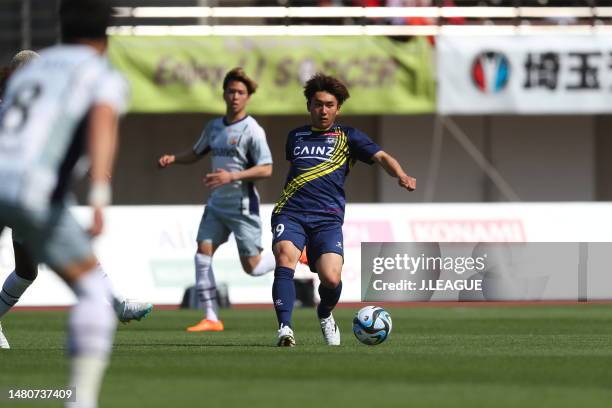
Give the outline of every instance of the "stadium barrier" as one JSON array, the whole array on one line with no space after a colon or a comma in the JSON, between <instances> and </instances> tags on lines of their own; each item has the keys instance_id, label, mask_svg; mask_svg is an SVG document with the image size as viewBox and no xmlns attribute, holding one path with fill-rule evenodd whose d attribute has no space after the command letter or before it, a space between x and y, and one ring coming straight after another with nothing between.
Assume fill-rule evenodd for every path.
<instances>
[{"instance_id":1,"label":"stadium barrier","mask_svg":"<svg viewBox=\"0 0 612 408\"><path fill-rule=\"evenodd\" d=\"M592 33L588 35L559 34L553 35L495 36L479 37L469 36L442 36L437 39L438 114L492 114L499 113L522 114L594 114L610 112L612 104L610 60L612 53L612 35Z\"/></svg>"},{"instance_id":2,"label":"stadium barrier","mask_svg":"<svg viewBox=\"0 0 612 408\"><path fill-rule=\"evenodd\" d=\"M494 204L348 204L344 232L345 257L342 302L360 301L360 254L361 242L612 242L612 203L501 203ZM196 246L194 239L202 211L202 206L117 206L107 209L106 233L95 242L96 251L105 269L118 289L128 297L150 301L156 304L179 305L185 288L194 283L193 256ZM228 244L222 246L215 255L214 264L217 280L228 285L230 299L233 304L254 303L269 304L273 274L257 278L246 275L241 269L234 240L231 236ZM75 298L60 279L43 267L39 277L21 299L19 306L59 306L72 304ZM0 238L0 279L4 279L13 267L12 248L10 244L10 233L6 230ZM271 234L269 222L272 205L263 205L262 209L264 249L270 250ZM602 290L597 297L609 296L604 289L610 286L590 277L589 285ZM88 208L76 207L74 211L78 219L86 223L89 219ZM317 278L301 264L296 276Z\"/></svg>"}]
</instances>

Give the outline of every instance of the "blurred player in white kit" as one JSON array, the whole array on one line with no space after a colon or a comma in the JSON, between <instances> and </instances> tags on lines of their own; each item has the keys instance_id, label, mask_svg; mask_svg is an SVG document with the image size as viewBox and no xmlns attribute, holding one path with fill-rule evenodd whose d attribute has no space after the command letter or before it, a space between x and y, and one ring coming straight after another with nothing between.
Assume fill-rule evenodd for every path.
<instances>
[{"instance_id":1,"label":"blurred player in white kit","mask_svg":"<svg viewBox=\"0 0 612 408\"><path fill-rule=\"evenodd\" d=\"M23 294L38 276L38 267L28 254L22 239L13 232L12 238L15 261L15 269L8 276L0 287L0 320L19 300ZM136 302L128 299L114 289L109 281L112 291L112 296L109 300L113 305L118 319L125 323L135 320L139 321L152 312L153 305L149 303ZM22 50L14 56L8 68L8 78L26 64L39 58L39 54L31 50ZM0 349L9 349L10 345L3 332L3 327L0 323ZM100 272L107 276L99 264ZM0 109L3 103L0 99Z\"/></svg>"},{"instance_id":2,"label":"blurred player in white kit","mask_svg":"<svg viewBox=\"0 0 612 408\"><path fill-rule=\"evenodd\" d=\"M107 299L111 297L108 281L98 270L98 262L91 249L90 235L100 235L104 225L103 208L111 203L111 189L107 175L112 166L116 150L118 117L127 107L128 86L122 76L111 68L105 54L107 46L106 30L110 20L112 9L109 0L62 0L60 8L60 16L63 44L43 50L39 59L15 73L7 84L5 98L0 116L0 227L9 226L22 239L28 254L35 263L44 263L59 274L73 290L78 300L69 315L68 353L70 360L70 385L76 388L76 401L67 403L71 407L96 407L103 376L109 361L116 324L115 314ZM69 214L66 199L71 179L80 170L89 166L76 165L89 158L91 184L88 203L93 207L93 223L89 233L83 230Z\"/></svg>"}]
</instances>

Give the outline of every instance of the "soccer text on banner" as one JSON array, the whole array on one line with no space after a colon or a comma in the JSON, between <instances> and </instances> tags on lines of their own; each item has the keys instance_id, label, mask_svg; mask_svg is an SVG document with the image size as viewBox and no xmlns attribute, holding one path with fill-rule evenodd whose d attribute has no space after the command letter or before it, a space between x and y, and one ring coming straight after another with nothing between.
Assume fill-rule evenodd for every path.
<instances>
[{"instance_id":1,"label":"soccer text on banner","mask_svg":"<svg viewBox=\"0 0 612 408\"><path fill-rule=\"evenodd\" d=\"M148 37L116 36L111 39L109 54L115 66L129 78L133 92L131 112L196 112L223 113L226 107L220 97L224 73L237 66L243 67L260 85L249 106L249 111L254 114L302 114L306 110L301 88L305 81L318 71L337 76L351 89L351 102L342 108L344 113L367 114L393 114L432 113L435 108L434 73L431 48L425 39L416 38L408 42L397 42L384 37L343 37L339 38L299 37L282 38L274 37Z\"/></svg>"}]
</instances>

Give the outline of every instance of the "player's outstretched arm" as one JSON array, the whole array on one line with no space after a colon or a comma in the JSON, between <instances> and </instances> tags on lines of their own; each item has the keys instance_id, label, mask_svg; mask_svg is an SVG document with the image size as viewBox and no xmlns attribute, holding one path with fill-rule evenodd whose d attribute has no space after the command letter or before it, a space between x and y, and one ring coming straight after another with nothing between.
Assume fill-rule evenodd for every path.
<instances>
[{"instance_id":1,"label":"player's outstretched arm","mask_svg":"<svg viewBox=\"0 0 612 408\"><path fill-rule=\"evenodd\" d=\"M158 166L162 168L168 167L173 164L190 164L200 160L204 155L197 155L192 149L176 154L165 155L161 156L158 160Z\"/></svg>"},{"instance_id":2,"label":"player's outstretched arm","mask_svg":"<svg viewBox=\"0 0 612 408\"><path fill-rule=\"evenodd\" d=\"M406 174L397 160L387 153L381 150L373 156L373 160L382 166L383 168L389 175L398 179L398 184L409 191L414 191L416 188L416 179Z\"/></svg>"},{"instance_id":3,"label":"player's outstretched arm","mask_svg":"<svg viewBox=\"0 0 612 408\"><path fill-rule=\"evenodd\" d=\"M94 218L90 233L94 236L98 235L102 232L103 226L103 222L102 209L111 203L111 188L108 175L113 166L117 144L117 135L118 119L117 114L111 106L103 104L93 106L90 113L90 120L88 130L88 137L89 155L91 162L90 177L91 181L91 185L89 197L89 203L94 209Z\"/></svg>"},{"instance_id":4,"label":"player's outstretched arm","mask_svg":"<svg viewBox=\"0 0 612 408\"><path fill-rule=\"evenodd\" d=\"M203 181L208 188L215 188L228 183L239 180L248 181L252 181L270 177L272 174L272 164L265 164L263 165L258 165L242 171L234 172L229 172L224 169L218 169L214 172L207 174Z\"/></svg>"}]
</instances>

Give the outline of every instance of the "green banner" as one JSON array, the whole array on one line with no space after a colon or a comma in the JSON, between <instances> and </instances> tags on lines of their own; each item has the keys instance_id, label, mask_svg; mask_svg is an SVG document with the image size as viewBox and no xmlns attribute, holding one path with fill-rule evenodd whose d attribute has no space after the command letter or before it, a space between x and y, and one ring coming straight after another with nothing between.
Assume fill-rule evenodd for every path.
<instances>
[{"instance_id":1,"label":"green banner","mask_svg":"<svg viewBox=\"0 0 612 408\"><path fill-rule=\"evenodd\" d=\"M435 89L431 47L424 38L415 38L406 42L398 42L385 37L360 36L350 37L156 37L116 36L111 39L109 53L112 63L128 77L132 87L132 112L190 112L225 113L225 107L222 97L222 81L226 71L240 65L260 84L249 105L249 112L255 114L300 114L306 112L305 101L302 91L303 83L317 71L339 77L348 86L351 96L341 111L346 114L406 114L435 112Z\"/></svg>"}]
</instances>

